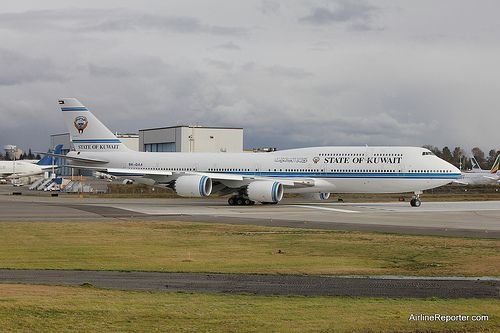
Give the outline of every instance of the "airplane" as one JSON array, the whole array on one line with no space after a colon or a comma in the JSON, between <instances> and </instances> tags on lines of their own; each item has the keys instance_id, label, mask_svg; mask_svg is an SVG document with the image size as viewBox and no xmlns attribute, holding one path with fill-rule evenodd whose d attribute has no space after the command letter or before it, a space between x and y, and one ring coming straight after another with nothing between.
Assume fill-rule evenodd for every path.
<instances>
[{"instance_id":1,"label":"airplane","mask_svg":"<svg viewBox=\"0 0 500 333\"><path fill-rule=\"evenodd\" d=\"M46 171L58 166L53 164L54 162L54 158L50 156L45 156L36 163L32 163L31 161L18 160L14 161L0 161L0 178L7 179L15 179L42 174ZM54 150L54 154L60 154L62 149L63 145L57 145Z\"/></svg>"},{"instance_id":2,"label":"airplane","mask_svg":"<svg viewBox=\"0 0 500 333\"><path fill-rule=\"evenodd\" d=\"M414 192L410 205L417 208L421 205L420 194L424 190L448 184L460 176L460 170L436 156L428 149L416 147L319 147L292 149L265 153L224 153L138 152L129 149L76 98L62 98L59 102L75 150L66 155L52 154L54 156L67 158L72 168L90 169L130 179L142 183L171 188L181 197L204 197L214 193L221 195L231 195L228 200L229 205L252 205L258 202L265 204L275 204L282 200L284 193L298 193L309 199L325 200L333 193L391 193Z\"/></svg>"},{"instance_id":3,"label":"airplane","mask_svg":"<svg viewBox=\"0 0 500 333\"><path fill-rule=\"evenodd\" d=\"M500 183L500 177L498 174L500 163L500 153L496 158L490 171L481 169L474 157L471 157L472 167L472 171L462 172L460 177L453 182L460 184L465 185L476 185L493 184Z\"/></svg>"}]
</instances>

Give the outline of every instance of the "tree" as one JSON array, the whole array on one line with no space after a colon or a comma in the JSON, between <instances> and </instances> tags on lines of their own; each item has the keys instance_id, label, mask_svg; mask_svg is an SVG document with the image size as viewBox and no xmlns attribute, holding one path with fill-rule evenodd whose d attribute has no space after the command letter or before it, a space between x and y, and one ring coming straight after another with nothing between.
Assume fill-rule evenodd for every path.
<instances>
[{"instance_id":1,"label":"tree","mask_svg":"<svg viewBox=\"0 0 500 333\"><path fill-rule=\"evenodd\" d=\"M462 158L464 155L464 151L459 147L455 147L452 153L452 164L456 166L457 167L459 167L465 163L466 162L462 160Z\"/></svg>"},{"instance_id":2,"label":"tree","mask_svg":"<svg viewBox=\"0 0 500 333\"><path fill-rule=\"evenodd\" d=\"M442 155L441 158L448 162L452 162L452 154L449 148L450 147L445 146L442 151Z\"/></svg>"},{"instance_id":3,"label":"tree","mask_svg":"<svg viewBox=\"0 0 500 333\"><path fill-rule=\"evenodd\" d=\"M489 152L489 154L486 160L487 166L488 164L488 168L491 168L492 166L495 161L497 155L500 154L500 150L498 151L491 149Z\"/></svg>"},{"instance_id":4,"label":"tree","mask_svg":"<svg viewBox=\"0 0 500 333\"><path fill-rule=\"evenodd\" d=\"M27 157L29 159L34 159L34 153L33 155L32 151L30 147L29 150Z\"/></svg>"}]
</instances>

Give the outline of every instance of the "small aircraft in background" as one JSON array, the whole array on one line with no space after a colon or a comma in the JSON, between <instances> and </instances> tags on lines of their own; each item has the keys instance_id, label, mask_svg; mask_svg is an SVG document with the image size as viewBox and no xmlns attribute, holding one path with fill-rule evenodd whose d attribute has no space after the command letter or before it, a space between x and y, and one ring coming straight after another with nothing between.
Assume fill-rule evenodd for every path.
<instances>
[{"instance_id":1,"label":"small aircraft in background","mask_svg":"<svg viewBox=\"0 0 500 333\"><path fill-rule=\"evenodd\" d=\"M464 185L477 185L496 184L500 183L500 177L498 173L500 166L500 153L495 160L491 169L487 170L481 169L477 161L473 156L471 159L472 166L472 170L461 173L461 177L453 182Z\"/></svg>"},{"instance_id":2,"label":"small aircraft in background","mask_svg":"<svg viewBox=\"0 0 500 333\"><path fill-rule=\"evenodd\" d=\"M55 163L54 157L46 155L36 163L32 163L28 161L21 160L11 161L0 161L0 178L6 180L10 180L42 174L47 171L51 170L58 167ZM60 154L62 149L62 145L57 145L54 150L54 154Z\"/></svg>"}]
</instances>

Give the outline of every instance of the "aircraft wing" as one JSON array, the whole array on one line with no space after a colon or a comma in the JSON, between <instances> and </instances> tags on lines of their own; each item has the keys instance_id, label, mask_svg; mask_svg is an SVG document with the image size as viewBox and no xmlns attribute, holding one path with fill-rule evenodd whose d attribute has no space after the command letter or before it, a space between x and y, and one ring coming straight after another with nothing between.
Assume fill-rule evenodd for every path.
<instances>
[{"instance_id":1,"label":"aircraft wing","mask_svg":"<svg viewBox=\"0 0 500 333\"><path fill-rule=\"evenodd\" d=\"M454 181L453 179L453 183L459 184L462 185L469 185L469 183L467 182L462 181L455 179Z\"/></svg>"},{"instance_id":2,"label":"aircraft wing","mask_svg":"<svg viewBox=\"0 0 500 333\"><path fill-rule=\"evenodd\" d=\"M95 170L115 176L120 177L139 177L148 178L159 181L161 176L161 182L165 182L169 178L173 180L182 175L198 175L208 177L215 181L219 181L224 183L231 188L237 188L246 185L250 182L258 180L267 181L276 181L287 187L310 187L315 185L316 181L311 178L299 178L267 177L252 175L244 175L224 173L203 172L189 171L177 171L155 170L145 170L121 168L94 167L86 165L68 165L68 167Z\"/></svg>"},{"instance_id":3,"label":"aircraft wing","mask_svg":"<svg viewBox=\"0 0 500 333\"><path fill-rule=\"evenodd\" d=\"M266 177L251 175L228 174L224 173L218 173L196 172L186 172L183 174L190 174L201 175L206 176L214 180L227 181L240 181L246 184L250 181L259 180L275 181L280 183L284 186L294 187L301 186L314 186L315 182L313 179L303 178L298 179L294 178L270 177Z\"/></svg>"},{"instance_id":4,"label":"aircraft wing","mask_svg":"<svg viewBox=\"0 0 500 333\"><path fill-rule=\"evenodd\" d=\"M159 170L144 170L121 168L114 168L98 167L94 167L86 165L64 165L68 167L75 169L85 169L94 170L113 175L119 177L133 176L134 177L147 177L148 175L155 176L171 176L173 173L169 171Z\"/></svg>"},{"instance_id":5,"label":"aircraft wing","mask_svg":"<svg viewBox=\"0 0 500 333\"><path fill-rule=\"evenodd\" d=\"M66 159L71 161L85 163L94 164L98 164L109 163L109 161L105 160L96 159L90 158L85 158L70 156L65 155L61 154L50 153L44 152L46 153L38 152L37 151L38 154L45 155L53 156L54 157ZM87 168L82 166L81 168Z\"/></svg>"}]
</instances>

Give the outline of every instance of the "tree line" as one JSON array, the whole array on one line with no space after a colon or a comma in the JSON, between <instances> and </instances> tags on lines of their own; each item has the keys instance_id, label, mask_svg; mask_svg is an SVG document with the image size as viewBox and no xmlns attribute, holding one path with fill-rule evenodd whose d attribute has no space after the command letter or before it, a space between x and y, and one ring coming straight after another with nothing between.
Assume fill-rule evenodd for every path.
<instances>
[{"instance_id":1,"label":"tree line","mask_svg":"<svg viewBox=\"0 0 500 333\"><path fill-rule=\"evenodd\" d=\"M40 154L36 154L32 153L31 147L28 152L29 153L23 152L21 155L19 159L20 160L24 160L26 159L31 160L37 160L41 159L41 155ZM1 151L0 154L0 160L11 160L9 157L6 153L4 155Z\"/></svg>"},{"instance_id":2,"label":"tree line","mask_svg":"<svg viewBox=\"0 0 500 333\"><path fill-rule=\"evenodd\" d=\"M437 147L432 145L424 145L423 148L427 148L431 151L437 156L463 170L467 170L472 168L472 165L470 157L467 157L465 151L460 147L456 147L452 150L446 146L441 150ZM475 147L470 151L482 169L489 170L492 166L495 160L497 155L500 154L500 150L490 149L487 155L479 147Z\"/></svg>"}]
</instances>

